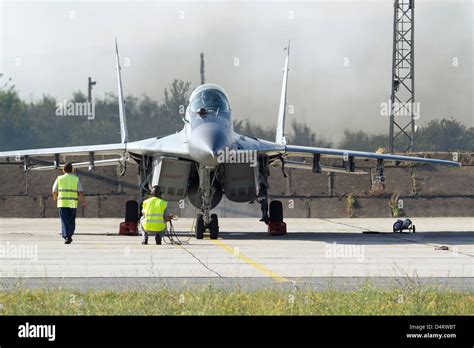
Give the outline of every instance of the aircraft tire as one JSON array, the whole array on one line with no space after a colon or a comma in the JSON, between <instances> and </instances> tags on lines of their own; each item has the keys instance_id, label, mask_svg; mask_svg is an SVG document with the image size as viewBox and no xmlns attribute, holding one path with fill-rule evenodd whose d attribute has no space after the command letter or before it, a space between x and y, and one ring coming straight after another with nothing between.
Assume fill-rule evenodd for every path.
<instances>
[{"instance_id":1,"label":"aircraft tire","mask_svg":"<svg viewBox=\"0 0 474 348\"><path fill-rule=\"evenodd\" d=\"M275 201L270 202L269 209L269 214L270 222L283 222L283 207L282 202L278 200L273 200Z\"/></svg>"},{"instance_id":2,"label":"aircraft tire","mask_svg":"<svg viewBox=\"0 0 474 348\"><path fill-rule=\"evenodd\" d=\"M137 201L134 200L130 200L126 202L125 213L125 221L131 222L135 222L139 221L139 205Z\"/></svg>"},{"instance_id":3,"label":"aircraft tire","mask_svg":"<svg viewBox=\"0 0 474 348\"><path fill-rule=\"evenodd\" d=\"M204 235L205 227L204 223L203 216L202 214L198 214L196 220L195 229L196 239L203 239Z\"/></svg>"},{"instance_id":4,"label":"aircraft tire","mask_svg":"<svg viewBox=\"0 0 474 348\"><path fill-rule=\"evenodd\" d=\"M209 227L210 235L210 239L218 239L219 230L218 219L217 215L212 213Z\"/></svg>"}]
</instances>

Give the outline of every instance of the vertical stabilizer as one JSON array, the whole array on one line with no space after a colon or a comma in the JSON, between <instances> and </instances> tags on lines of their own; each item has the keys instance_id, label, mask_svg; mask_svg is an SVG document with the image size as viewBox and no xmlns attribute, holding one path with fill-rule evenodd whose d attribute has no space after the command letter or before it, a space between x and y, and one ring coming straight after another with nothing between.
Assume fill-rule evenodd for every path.
<instances>
[{"instance_id":1,"label":"vertical stabilizer","mask_svg":"<svg viewBox=\"0 0 474 348\"><path fill-rule=\"evenodd\" d=\"M119 111L120 125L121 143L128 143L128 133L126 120L125 105L123 95L122 83L121 74L121 69L119 57L118 46L117 41L115 38L116 58L117 81L118 87L118 93Z\"/></svg>"},{"instance_id":2,"label":"vertical stabilizer","mask_svg":"<svg viewBox=\"0 0 474 348\"><path fill-rule=\"evenodd\" d=\"M287 53L285 66L283 72L283 79L280 102L278 118L278 122L276 130L276 136L275 141L276 143L286 145L286 140L284 132L286 111L287 84L288 79L289 65L290 43L288 41L288 45L285 49Z\"/></svg>"}]
</instances>

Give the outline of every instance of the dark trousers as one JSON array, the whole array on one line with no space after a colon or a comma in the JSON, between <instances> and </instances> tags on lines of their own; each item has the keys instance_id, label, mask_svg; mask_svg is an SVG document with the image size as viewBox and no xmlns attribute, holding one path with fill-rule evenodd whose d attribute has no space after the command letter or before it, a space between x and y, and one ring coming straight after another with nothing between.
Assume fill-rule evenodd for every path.
<instances>
[{"instance_id":1,"label":"dark trousers","mask_svg":"<svg viewBox=\"0 0 474 348\"><path fill-rule=\"evenodd\" d=\"M59 208L59 212L61 220L62 232L62 237L65 238L69 238L73 236L75 229L75 225L76 213L77 209L75 208Z\"/></svg>"},{"instance_id":2,"label":"dark trousers","mask_svg":"<svg viewBox=\"0 0 474 348\"><path fill-rule=\"evenodd\" d=\"M144 230L142 230L143 241L148 241L149 234L150 235L155 235L155 240L157 243L162 240L162 235L163 237L165 233L164 233L165 231L158 232L154 232L150 233Z\"/></svg>"}]
</instances>

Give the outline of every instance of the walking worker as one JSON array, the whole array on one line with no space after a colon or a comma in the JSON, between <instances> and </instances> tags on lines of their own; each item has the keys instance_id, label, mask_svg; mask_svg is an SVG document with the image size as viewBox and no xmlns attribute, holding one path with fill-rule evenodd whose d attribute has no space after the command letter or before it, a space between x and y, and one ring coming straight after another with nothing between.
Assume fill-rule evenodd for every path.
<instances>
[{"instance_id":1,"label":"walking worker","mask_svg":"<svg viewBox=\"0 0 474 348\"><path fill-rule=\"evenodd\" d=\"M81 201L81 205L85 208L87 207L87 203L85 199L82 186L77 175L73 174L73 165L69 162L65 162L63 169L64 175L58 176L53 185L52 194L53 194L53 198L57 203L61 220L62 232L62 236L65 240L65 244L69 244L73 241L72 237L75 230L75 225L76 213L79 199Z\"/></svg>"},{"instance_id":2,"label":"walking worker","mask_svg":"<svg viewBox=\"0 0 474 348\"><path fill-rule=\"evenodd\" d=\"M167 226L166 223L172 220L174 216L168 213L167 204L169 203L161 198L162 193L159 186L153 186L151 193L152 197L144 201L142 207L142 217L140 223L143 237L142 244L147 245L148 243L148 237L151 233L155 235L155 240L157 245L162 245L162 236L166 230Z\"/></svg>"}]
</instances>

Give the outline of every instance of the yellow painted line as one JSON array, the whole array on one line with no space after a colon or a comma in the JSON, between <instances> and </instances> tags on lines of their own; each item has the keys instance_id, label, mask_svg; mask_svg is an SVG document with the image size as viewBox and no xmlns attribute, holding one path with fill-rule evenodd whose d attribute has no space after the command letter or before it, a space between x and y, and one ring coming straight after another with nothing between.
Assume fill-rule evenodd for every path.
<instances>
[{"instance_id":1,"label":"yellow painted line","mask_svg":"<svg viewBox=\"0 0 474 348\"><path fill-rule=\"evenodd\" d=\"M248 264L252 266L261 272L267 275L275 280L279 282L290 282L292 281L276 273L265 266L250 258L241 253L240 251L236 253L236 249L228 245L220 240L210 240L215 244L221 247L227 251L231 254L242 260Z\"/></svg>"}]
</instances>

